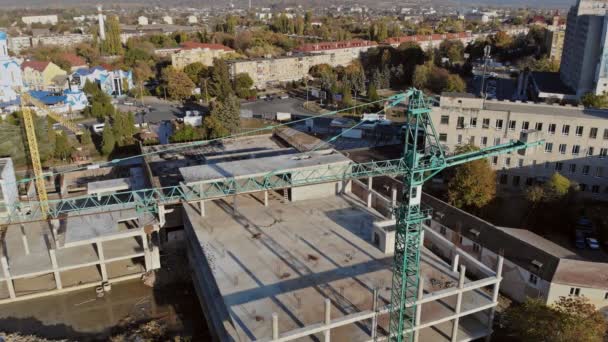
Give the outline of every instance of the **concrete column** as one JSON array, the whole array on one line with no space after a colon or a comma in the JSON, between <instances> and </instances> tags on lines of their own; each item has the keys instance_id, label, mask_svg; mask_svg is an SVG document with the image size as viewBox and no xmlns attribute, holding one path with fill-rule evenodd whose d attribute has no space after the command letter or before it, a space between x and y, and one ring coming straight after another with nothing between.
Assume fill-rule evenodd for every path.
<instances>
[{"instance_id":1,"label":"concrete column","mask_svg":"<svg viewBox=\"0 0 608 342\"><path fill-rule=\"evenodd\" d=\"M458 268L459 260L459 254L455 254L453 258L452 265L452 272L457 272Z\"/></svg>"},{"instance_id":2,"label":"concrete column","mask_svg":"<svg viewBox=\"0 0 608 342\"><path fill-rule=\"evenodd\" d=\"M49 249L49 253L53 270L55 280L57 289L63 289L59 271L58 266L55 249Z\"/></svg>"},{"instance_id":3,"label":"concrete column","mask_svg":"<svg viewBox=\"0 0 608 342\"><path fill-rule=\"evenodd\" d=\"M10 298L16 298L16 296L12 279L10 273L8 264L6 256L1 256L0 259L0 263L2 267L4 275L5 276L8 289Z\"/></svg>"},{"instance_id":4,"label":"concrete column","mask_svg":"<svg viewBox=\"0 0 608 342\"><path fill-rule=\"evenodd\" d=\"M391 215L391 219L395 219L395 210L397 206L397 189L394 185L391 189L391 208L392 206Z\"/></svg>"},{"instance_id":5,"label":"concrete column","mask_svg":"<svg viewBox=\"0 0 608 342\"><path fill-rule=\"evenodd\" d=\"M370 208L371 208L372 204L372 197L373 181L373 177L368 177L368 183L367 202L367 207Z\"/></svg>"},{"instance_id":6,"label":"concrete column","mask_svg":"<svg viewBox=\"0 0 608 342\"><path fill-rule=\"evenodd\" d=\"M325 301L325 322L324 320L325 325L329 326L329 324L331 324L331 300L326 298ZM330 342L331 334L329 327L328 329L324 331L324 342Z\"/></svg>"},{"instance_id":7,"label":"concrete column","mask_svg":"<svg viewBox=\"0 0 608 342\"><path fill-rule=\"evenodd\" d=\"M199 205L200 215L202 217L206 216L206 214L205 201L203 200L201 201L199 201Z\"/></svg>"},{"instance_id":8,"label":"concrete column","mask_svg":"<svg viewBox=\"0 0 608 342\"><path fill-rule=\"evenodd\" d=\"M374 316L372 318L371 336L372 340L376 341L377 329L377 324L378 298L378 290L376 287L373 291L373 295L372 310L374 312Z\"/></svg>"},{"instance_id":9,"label":"concrete column","mask_svg":"<svg viewBox=\"0 0 608 342\"><path fill-rule=\"evenodd\" d=\"M269 190L265 190L264 193L264 206L267 207L268 207L269 196L268 191Z\"/></svg>"},{"instance_id":10,"label":"concrete column","mask_svg":"<svg viewBox=\"0 0 608 342\"><path fill-rule=\"evenodd\" d=\"M145 268L148 272L151 268L151 255L148 242L147 236L145 233L140 236L142 240L142 245L144 250Z\"/></svg>"},{"instance_id":11,"label":"concrete column","mask_svg":"<svg viewBox=\"0 0 608 342\"><path fill-rule=\"evenodd\" d=\"M108 279L107 271L103 249L102 242L100 241L95 242L100 264L100 268L102 279L102 281L107 281Z\"/></svg>"},{"instance_id":12,"label":"concrete column","mask_svg":"<svg viewBox=\"0 0 608 342\"><path fill-rule=\"evenodd\" d=\"M460 267L459 283L458 286L459 291L457 295L457 299L455 309L455 313L456 315L460 314L463 294L462 290L464 287L466 268L463 264ZM459 321L459 317L456 317L453 322L452 332L451 337L451 342L456 342L458 333Z\"/></svg>"},{"instance_id":13,"label":"concrete column","mask_svg":"<svg viewBox=\"0 0 608 342\"><path fill-rule=\"evenodd\" d=\"M278 339L279 337L279 333L278 314L276 313L272 313L272 339L273 341Z\"/></svg>"},{"instance_id":14,"label":"concrete column","mask_svg":"<svg viewBox=\"0 0 608 342\"><path fill-rule=\"evenodd\" d=\"M26 255L29 255L30 253L29 246L26 233L25 230L25 228L23 224L21 224L20 227L21 231L21 235L24 249Z\"/></svg>"},{"instance_id":15,"label":"concrete column","mask_svg":"<svg viewBox=\"0 0 608 342\"><path fill-rule=\"evenodd\" d=\"M422 306L421 304L416 306L415 318L415 322L414 327L415 327L419 326L421 321ZM420 277L418 285L418 289L417 298L419 300L421 300L424 294L424 278ZM414 332L414 342L418 342L419 340L419 336L420 330L416 329Z\"/></svg>"},{"instance_id":16,"label":"concrete column","mask_svg":"<svg viewBox=\"0 0 608 342\"><path fill-rule=\"evenodd\" d=\"M166 216L165 218L166 213L165 206L163 205L158 205L158 210L159 224L161 227L165 226L166 222Z\"/></svg>"},{"instance_id":17,"label":"concrete column","mask_svg":"<svg viewBox=\"0 0 608 342\"><path fill-rule=\"evenodd\" d=\"M493 291L492 293L493 303L497 304L498 300L499 292L499 288L500 282L502 278L502 272L504 260L503 256L499 255L497 261L496 277L499 281L493 285ZM493 322L495 315L496 307L492 307L488 319L487 326L488 334L486 337L486 342L490 342L491 338L491 335L493 331Z\"/></svg>"}]
</instances>

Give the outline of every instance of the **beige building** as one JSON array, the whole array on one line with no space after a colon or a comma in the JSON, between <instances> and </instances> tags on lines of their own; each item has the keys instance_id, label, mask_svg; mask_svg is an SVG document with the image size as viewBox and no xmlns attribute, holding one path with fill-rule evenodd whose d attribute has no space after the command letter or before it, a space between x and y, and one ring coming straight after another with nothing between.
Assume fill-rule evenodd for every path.
<instances>
[{"instance_id":1,"label":"beige building","mask_svg":"<svg viewBox=\"0 0 608 342\"><path fill-rule=\"evenodd\" d=\"M558 172L579 184L582 193L597 199L608 200L608 110L600 110L584 109L579 107L490 100L484 101L469 94L445 93L441 96L440 107L435 107L432 113L432 118L440 140L449 152L453 152L457 146L469 143L482 147L497 145L505 143L512 139L519 139L523 130L538 130L539 137L546 140L545 145L523 154L513 153L490 158L490 163L497 172L500 185L522 188L544 181L554 173Z\"/></svg>"},{"instance_id":2,"label":"beige building","mask_svg":"<svg viewBox=\"0 0 608 342\"><path fill-rule=\"evenodd\" d=\"M35 24L49 24L54 25L58 23L58 16L56 15L41 15L39 16L25 16L21 18L23 22L27 25Z\"/></svg>"},{"instance_id":3,"label":"beige building","mask_svg":"<svg viewBox=\"0 0 608 342\"><path fill-rule=\"evenodd\" d=\"M545 39L545 43L549 54L549 58L554 61L560 63L563 51L564 40L565 34L565 25L560 25L560 16L554 16L552 24L547 27Z\"/></svg>"},{"instance_id":4,"label":"beige building","mask_svg":"<svg viewBox=\"0 0 608 342\"><path fill-rule=\"evenodd\" d=\"M368 51L369 49L377 46L376 42L364 40L351 40L347 41L329 42L324 42L305 44L300 46L293 51L297 53L316 54L326 54L331 56L331 65L336 66L340 65L345 66L356 60L360 59L362 55Z\"/></svg>"},{"instance_id":5,"label":"beige building","mask_svg":"<svg viewBox=\"0 0 608 342\"><path fill-rule=\"evenodd\" d=\"M494 266L499 255L504 256L504 263L500 291L514 300L521 302L529 297L542 299L548 304L558 301L560 297L577 296L586 296L601 312L608 313L608 263L587 261L572 250L556 244L530 231L522 229L499 227L447 204L427 194L423 194L423 203L433 210L434 216L427 227L425 237L425 246L434 252L448 259L464 260L463 255L472 256L490 268ZM483 268L466 264L468 273L483 274Z\"/></svg>"},{"instance_id":6,"label":"beige building","mask_svg":"<svg viewBox=\"0 0 608 342\"><path fill-rule=\"evenodd\" d=\"M226 54L234 52L234 50L221 44L209 44L190 42L184 42L180 49L171 55L172 63L173 67L179 70L181 70L188 65L197 62L201 63L207 66L212 66L214 58L223 58Z\"/></svg>"},{"instance_id":7,"label":"beige building","mask_svg":"<svg viewBox=\"0 0 608 342\"><path fill-rule=\"evenodd\" d=\"M46 61L27 61L22 63L21 67L23 72L23 84L30 90L61 90L65 89L67 78L67 72L52 62Z\"/></svg>"}]
</instances>

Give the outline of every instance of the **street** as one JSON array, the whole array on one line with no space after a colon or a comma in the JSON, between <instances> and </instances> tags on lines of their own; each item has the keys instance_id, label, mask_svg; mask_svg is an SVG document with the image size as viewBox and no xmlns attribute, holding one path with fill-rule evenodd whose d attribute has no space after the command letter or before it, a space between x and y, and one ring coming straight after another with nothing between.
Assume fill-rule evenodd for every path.
<instances>
[{"instance_id":1,"label":"street","mask_svg":"<svg viewBox=\"0 0 608 342\"><path fill-rule=\"evenodd\" d=\"M303 107L305 100L297 98L290 98L284 99L276 99L268 101L264 100L258 100L254 102L249 102L241 104L241 109L246 110L251 110L253 115L259 115L267 113L286 112L290 113L293 115L312 115L319 114L308 110Z\"/></svg>"}]
</instances>

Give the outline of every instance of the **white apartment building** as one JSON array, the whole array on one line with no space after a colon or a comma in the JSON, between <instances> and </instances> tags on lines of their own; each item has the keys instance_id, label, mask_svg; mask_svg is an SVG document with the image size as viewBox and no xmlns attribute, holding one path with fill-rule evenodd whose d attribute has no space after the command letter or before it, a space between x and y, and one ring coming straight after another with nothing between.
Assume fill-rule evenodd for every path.
<instances>
[{"instance_id":1,"label":"white apartment building","mask_svg":"<svg viewBox=\"0 0 608 342\"><path fill-rule=\"evenodd\" d=\"M350 41L326 42L322 42L306 44L300 46L293 51L295 52L313 54L327 54L331 56L332 62L332 66L340 65L345 66L358 59L371 48L378 46L376 42L364 40L348 40Z\"/></svg>"},{"instance_id":2,"label":"white apartment building","mask_svg":"<svg viewBox=\"0 0 608 342\"><path fill-rule=\"evenodd\" d=\"M223 58L228 54L234 52L234 50L226 46L219 44L202 43L192 42L184 42L179 49L171 54L172 66L177 69L181 70L190 64L198 62L204 64L205 66L209 66L213 65L213 60L216 58Z\"/></svg>"},{"instance_id":3,"label":"white apartment building","mask_svg":"<svg viewBox=\"0 0 608 342\"><path fill-rule=\"evenodd\" d=\"M39 16L25 16L20 19L26 24L29 25L36 23L41 24L49 24L54 25L58 23L58 16L56 15L41 15Z\"/></svg>"},{"instance_id":4,"label":"white apartment building","mask_svg":"<svg viewBox=\"0 0 608 342\"><path fill-rule=\"evenodd\" d=\"M519 139L523 130L538 130L541 138L546 140L545 146L523 153L515 152L510 154L491 157L490 162L493 168L498 171L498 178L501 185L521 188L546 181L555 171L578 183L583 194L602 200L608 200L608 110L600 110L584 109L579 107L489 100L484 101L469 94L445 93L441 95L440 106L433 109L432 116L440 141L446 148L448 152L453 152L457 146L469 143L482 147L490 146L506 143L512 139Z\"/></svg>"},{"instance_id":5,"label":"white apartment building","mask_svg":"<svg viewBox=\"0 0 608 342\"><path fill-rule=\"evenodd\" d=\"M579 97L588 92L600 94L608 90L608 7L605 1L591 0L578 0L576 5L571 7L568 15L560 68L560 75L563 82L574 91Z\"/></svg>"}]
</instances>

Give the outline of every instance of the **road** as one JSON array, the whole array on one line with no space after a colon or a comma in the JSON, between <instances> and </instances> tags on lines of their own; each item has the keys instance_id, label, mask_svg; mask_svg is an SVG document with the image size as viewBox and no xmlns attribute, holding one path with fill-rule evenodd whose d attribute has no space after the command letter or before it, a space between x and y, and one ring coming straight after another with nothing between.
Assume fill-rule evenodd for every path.
<instances>
[{"instance_id":1,"label":"road","mask_svg":"<svg viewBox=\"0 0 608 342\"><path fill-rule=\"evenodd\" d=\"M241 109L247 110L251 110L254 115L259 115L267 113L286 112L296 115L315 115L316 113L303 108L304 100L297 98L289 98L287 99L277 99L268 101L260 100L253 102L249 102L241 104Z\"/></svg>"}]
</instances>

